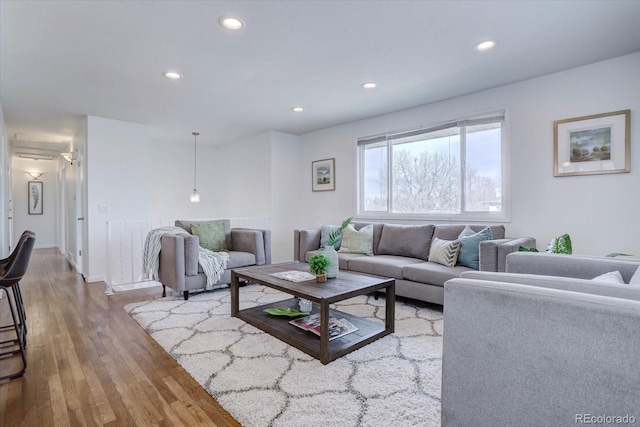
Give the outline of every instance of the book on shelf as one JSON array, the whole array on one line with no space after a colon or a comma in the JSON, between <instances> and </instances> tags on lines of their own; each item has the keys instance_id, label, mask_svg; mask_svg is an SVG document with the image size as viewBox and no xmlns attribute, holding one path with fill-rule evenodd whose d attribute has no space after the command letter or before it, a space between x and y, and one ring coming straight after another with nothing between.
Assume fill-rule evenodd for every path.
<instances>
[{"instance_id":1,"label":"book on shelf","mask_svg":"<svg viewBox=\"0 0 640 427\"><path fill-rule=\"evenodd\" d=\"M344 336L359 329L345 318L341 318L329 317L329 341ZM289 323L297 327L311 332L319 336L321 335L321 329L320 312L307 316L289 321Z\"/></svg>"}]
</instances>

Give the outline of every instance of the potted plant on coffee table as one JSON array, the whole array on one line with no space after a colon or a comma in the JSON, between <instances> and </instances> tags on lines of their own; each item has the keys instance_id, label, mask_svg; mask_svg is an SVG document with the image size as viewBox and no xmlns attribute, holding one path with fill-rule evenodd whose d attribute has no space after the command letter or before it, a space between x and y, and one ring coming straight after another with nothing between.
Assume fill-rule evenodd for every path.
<instances>
[{"instance_id":1,"label":"potted plant on coffee table","mask_svg":"<svg viewBox=\"0 0 640 427\"><path fill-rule=\"evenodd\" d=\"M326 272L331 263L330 259L324 254L316 254L311 256L309 260L309 269L311 273L316 275L316 282L321 283L326 282L327 278Z\"/></svg>"}]
</instances>

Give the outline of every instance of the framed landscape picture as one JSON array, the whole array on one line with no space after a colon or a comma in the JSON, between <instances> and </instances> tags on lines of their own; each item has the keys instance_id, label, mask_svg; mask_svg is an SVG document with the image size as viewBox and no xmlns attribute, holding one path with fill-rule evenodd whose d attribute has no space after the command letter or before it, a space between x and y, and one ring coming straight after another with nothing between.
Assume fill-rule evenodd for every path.
<instances>
[{"instance_id":1,"label":"framed landscape picture","mask_svg":"<svg viewBox=\"0 0 640 427\"><path fill-rule=\"evenodd\" d=\"M335 157L330 159L326 159L314 161L312 163L312 191L330 191L335 190Z\"/></svg>"},{"instance_id":2,"label":"framed landscape picture","mask_svg":"<svg viewBox=\"0 0 640 427\"><path fill-rule=\"evenodd\" d=\"M43 215L43 182L39 181L28 181L28 215Z\"/></svg>"},{"instance_id":3,"label":"framed landscape picture","mask_svg":"<svg viewBox=\"0 0 640 427\"><path fill-rule=\"evenodd\" d=\"M554 121L554 176L586 175L630 172L630 110L619 111L556 121Z\"/></svg>"}]
</instances>

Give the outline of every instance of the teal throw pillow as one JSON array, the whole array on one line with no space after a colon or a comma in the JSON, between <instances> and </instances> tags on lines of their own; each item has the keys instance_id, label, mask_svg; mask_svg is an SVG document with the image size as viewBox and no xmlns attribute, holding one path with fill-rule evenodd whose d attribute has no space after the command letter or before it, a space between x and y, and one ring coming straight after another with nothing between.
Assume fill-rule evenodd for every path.
<instances>
[{"instance_id":1,"label":"teal throw pillow","mask_svg":"<svg viewBox=\"0 0 640 427\"><path fill-rule=\"evenodd\" d=\"M452 241L439 239L434 237L431 244L428 261L444 265L450 267L454 267L458 257L460 246L459 240Z\"/></svg>"},{"instance_id":2,"label":"teal throw pillow","mask_svg":"<svg viewBox=\"0 0 640 427\"><path fill-rule=\"evenodd\" d=\"M321 225L321 236L320 247L323 248L328 245L328 241L330 234L340 229L340 226L334 225ZM342 235L340 235L337 240L338 241L334 244L334 248L336 251L340 249L342 240Z\"/></svg>"},{"instance_id":3,"label":"teal throw pillow","mask_svg":"<svg viewBox=\"0 0 640 427\"><path fill-rule=\"evenodd\" d=\"M214 252L224 252L228 251L226 240L224 222L222 221L212 221L208 222L191 223L192 234L198 236L200 246Z\"/></svg>"},{"instance_id":4,"label":"teal throw pillow","mask_svg":"<svg viewBox=\"0 0 640 427\"><path fill-rule=\"evenodd\" d=\"M468 267L477 270L479 269L479 247L481 241L490 240L493 238L491 229L487 227L477 233L468 226L466 226L462 233L459 235L460 247L457 263L460 265Z\"/></svg>"},{"instance_id":5,"label":"teal throw pillow","mask_svg":"<svg viewBox=\"0 0 640 427\"><path fill-rule=\"evenodd\" d=\"M546 249L546 253L565 254L572 254L572 245L570 237L567 233L563 235L552 239Z\"/></svg>"}]
</instances>

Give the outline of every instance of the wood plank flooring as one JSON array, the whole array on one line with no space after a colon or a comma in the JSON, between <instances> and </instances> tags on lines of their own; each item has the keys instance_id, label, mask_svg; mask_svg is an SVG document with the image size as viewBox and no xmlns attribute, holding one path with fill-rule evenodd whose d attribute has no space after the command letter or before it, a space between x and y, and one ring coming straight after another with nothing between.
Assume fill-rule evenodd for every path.
<instances>
[{"instance_id":1,"label":"wood plank flooring","mask_svg":"<svg viewBox=\"0 0 640 427\"><path fill-rule=\"evenodd\" d=\"M231 416L124 311L125 304L161 297L161 289L153 288L124 292L106 297L104 283L85 284L57 249L39 249L34 251L27 274L21 284L28 320L27 370L23 378L0 381L0 426L240 426ZM0 375L15 371L20 364L20 356L0 359ZM8 306L4 297L0 302L0 319L3 325L8 323ZM5 331L0 340L10 338Z\"/></svg>"}]
</instances>

